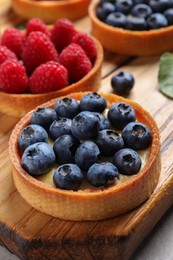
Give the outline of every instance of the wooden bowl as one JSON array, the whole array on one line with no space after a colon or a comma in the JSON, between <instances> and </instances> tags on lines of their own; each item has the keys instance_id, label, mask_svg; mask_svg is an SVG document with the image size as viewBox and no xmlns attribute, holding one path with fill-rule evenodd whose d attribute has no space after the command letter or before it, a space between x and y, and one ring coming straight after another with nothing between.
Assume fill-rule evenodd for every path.
<instances>
[{"instance_id":1,"label":"wooden bowl","mask_svg":"<svg viewBox=\"0 0 173 260\"><path fill-rule=\"evenodd\" d=\"M101 68L103 60L103 50L101 44L95 39L94 39L96 46L97 51L97 55L96 60L92 68L88 74L84 76L81 80L62 89L55 91L47 93L41 94L10 94L0 91L0 111L8 115L12 116L19 117L19 118L23 116L29 111L39 105L53 98L69 94L74 92L85 91L97 91L100 85L101 79Z\"/></svg>"},{"instance_id":2,"label":"wooden bowl","mask_svg":"<svg viewBox=\"0 0 173 260\"><path fill-rule=\"evenodd\" d=\"M12 132L9 143L9 152L13 167L13 177L17 189L23 198L31 205L35 208L54 217L58 217L63 219L80 221L87 220L99 220L113 217L129 211L135 208L149 198L157 184L161 168L160 161L160 138L159 131L155 122L149 113L136 103L113 94L109 94L99 93L105 97L108 103L108 107L115 102L125 102L133 106L136 112L137 120L146 124L150 128L152 135L152 142L147 163L136 176L135 174L124 182L113 185L103 189L97 188L83 190L73 191L64 190L52 187L52 186L44 183L29 175L21 166L21 156L18 144L18 138L21 131L27 124L28 126L33 111L29 112L25 117L21 119ZM79 92L81 93L74 93L68 96L80 100L85 93ZM42 107L53 107L57 99L54 99L42 105Z\"/></svg>"},{"instance_id":3,"label":"wooden bowl","mask_svg":"<svg viewBox=\"0 0 173 260\"><path fill-rule=\"evenodd\" d=\"M50 23L48 24L54 23L57 19L66 17L67 18L71 20L79 19L80 18L86 15L87 15L89 3L92 1L90 0L72 0L50 1L43 1L21 0L12 0L12 7L17 14L22 17L26 19L37 17L41 19L46 23Z\"/></svg>"},{"instance_id":4,"label":"wooden bowl","mask_svg":"<svg viewBox=\"0 0 173 260\"><path fill-rule=\"evenodd\" d=\"M146 31L133 31L120 28L117 28L107 25L98 19L96 15L96 9L100 1L97 0L96 2L92 2L89 7L89 15L91 19L92 25L92 34L100 41L104 48L110 51L117 53L135 56L144 56L155 55L163 53L163 52L173 50L173 26L169 26L165 28L158 29Z\"/></svg>"}]
</instances>

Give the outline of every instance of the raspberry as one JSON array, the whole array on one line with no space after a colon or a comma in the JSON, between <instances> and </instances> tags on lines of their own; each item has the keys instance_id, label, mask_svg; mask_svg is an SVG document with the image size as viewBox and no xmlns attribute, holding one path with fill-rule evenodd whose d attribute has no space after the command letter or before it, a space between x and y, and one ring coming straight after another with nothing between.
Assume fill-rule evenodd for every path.
<instances>
[{"instance_id":1,"label":"raspberry","mask_svg":"<svg viewBox=\"0 0 173 260\"><path fill-rule=\"evenodd\" d=\"M10 50L14 52L19 59L21 58L21 54L26 40L24 33L17 29L13 28L8 28L3 34L1 40L1 45L3 45L10 49Z\"/></svg>"},{"instance_id":2,"label":"raspberry","mask_svg":"<svg viewBox=\"0 0 173 260\"><path fill-rule=\"evenodd\" d=\"M37 32L39 31L35 32L31 32L28 37L26 41L26 45L25 46L22 54L22 58L28 74L30 75L35 69L37 67L41 64L45 63L49 61L57 61L58 59L58 54L53 44L48 37L48 36L41 32Z\"/></svg>"},{"instance_id":3,"label":"raspberry","mask_svg":"<svg viewBox=\"0 0 173 260\"><path fill-rule=\"evenodd\" d=\"M0 65L5 61L8 59L9 60L17 60L17 58L15 54L16 53L14 53L5 46L0 46Z\"/></svg>"},{"instance_id":4,"label":"raspberry","mask_svg":"<svg viewBox=\"0 0 173 260\"><path fill-rule=\"evenodd\" d=\"M14 93L18 94L23 93L27 90L28 80L24 66L18 61L12 60L6 60L0 67L0 84L1 90L6 92L9 93Z\"/></svg>"},{"instance_id":5,"label":"raspberry","mask_svg":"<svg viewBox=\"0 0 173 260\"><path fill-rule=\"evenodd\" d=\"M61 64L67 68L69 75L70 84L78 81L86 75L91 69L92 65L89 59L86 55L83 49L77 44L73 43L74 44L71 44L62 51L59 57L59 60Z\"/></svg>"},{"instance_id":6,"label":"raspberry","mask_svg":"<svg viewBox=\"0 0 173 260\"><path fill-rule=\"evenodd\" d=\"M50 31L47 27L43 21L38 18L33 18L27 23L26 28L26 36L27 36L33 31L40 31L44 33L49 37L50 37Z\"/></svg>"},{"instance_id":7,"label":"raspberry","mask_svg":"<svg viewBox=\"0 0 173 260\"><path fill-rule=\"evenodd\" d=\"M96 58L97 54L96 46L93 40L90 36L91 35L89 35L85 33L81 33L79 32L75 34L72 40L72 43L75 43L81 46L92 63L94 63Z\"/></svg>"},{"instance_id":8,"label":"raspberry","mask_svg":"<svg viewBox=\"0 0 173 260\"><path fill-rule=\"evenodd\" d=\"M67 19L63 18L64 19L59 19L55 24L52 30L52 32L51 39L54 44L56 48L59 53L67 46L71 43L73 36L77 33L71 22Z\"/></svg>"},{"instance_id":9,"label":"raspberry","mask_svg":"<svg viewBox=\"0 0 173 260\"><path fill-rule=\"evenodd\" d=\"M67 86L68 84L68 72L65 67L64 67L60 64L57 62L51 61L44 64L41 64L33 73L29 80L29 86L32 93L45 93L58 90L63 88Z\"/></svg>"}]
</instances>

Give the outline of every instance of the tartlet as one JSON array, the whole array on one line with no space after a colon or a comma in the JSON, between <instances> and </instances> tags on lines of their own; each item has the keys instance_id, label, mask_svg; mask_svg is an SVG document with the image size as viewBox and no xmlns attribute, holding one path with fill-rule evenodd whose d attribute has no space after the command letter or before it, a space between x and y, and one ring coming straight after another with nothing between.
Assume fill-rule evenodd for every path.
<instances>
[{"instance_id":1,"label":"tartlet","mask_svg":"<svg viewBox=\"0 0 173 260\"><path fill-rule=\"evenodd\" d=\"M159 177L161 167L160 158L160 137L158 128L156 123L150 114L139 105L136 103L116 95L111 94L99 93L106 98L108 105L108 109L114 102L125 102L128 104L132 105L136 112L137 120L145 124L149 127L152 134L152 142L148 159L146 164L137 175L135 175L121 183L103 188L87 188L83 190L71 191L55 188L38 180L27 173L21 166L21 155L18 143L18 138L22 129L28 124L33 111L29 112L26 116L21 119L12 132L9 143L9 152L13 167L13 177L17 189L23 198L32 206L38 210L55 217L57 217L68 220L82 221L85 220L100 220L110 218L132 210L148 199L156 187ZM80 100L87 92L81 92L68 95L70 97ZM42 107L53 107L57 99L54 99L42 105Z\"/></svg>"},{"instance_id":2,"label":"tartlet","mask_svg":"<svg viewBox=\"0 0 173 260\"><path fill-rule=\"evenodd\" d=\"M89 7L89 15L91 20L92 26L92 34L100 41L104 48L108 50L116 53L129 55L136 56L147 56L160 54L166 51L169 51L173 49L173 40L172 36L173 32L173 25L163 28L145 31L133 31L120 28L113 27L106 24L98 19L96 15L96 9L100 1L97 0L91 3Z\"/></svg>"},{"instance_id":3,"label":"tartlet","mask_svg":"<svg viewBox=\"0 0 173 260\"><path fill-rule=\"evenodd\" d=\"M97 56L94 64L92 68L87 75L85 75L82 79L77 82L70 85L62 89L55 91L47 93L41 94L10 94L0 91L0 110L1 112L11 116L14 116L19 118L23 116L32 109L41 104L53 98L69 94L74 92L85 91L97 91L100 85L101 79L101 70L103 59L103 49L101 45L97 40L93 38L94 41L96 45L97 52Z\"/></svg>"},{"instance_id":4,"label":"tartlet","mask_svg":"<svg viewBox=\"0 0 173 260\"><path fill-rule=\"evenodd\" d=\"M44 21L45 22L50 24L54 22L59 18L63 18L65 17L71 20L79 19L80 18L86 15L87 15L89 3L92 1L90 0L76 0L48 1L42 1L22 0L12 0L12 7L15 12L20 16L26 19L31 19L29 18L37 17Z\"/></svg>"}]
</instances>

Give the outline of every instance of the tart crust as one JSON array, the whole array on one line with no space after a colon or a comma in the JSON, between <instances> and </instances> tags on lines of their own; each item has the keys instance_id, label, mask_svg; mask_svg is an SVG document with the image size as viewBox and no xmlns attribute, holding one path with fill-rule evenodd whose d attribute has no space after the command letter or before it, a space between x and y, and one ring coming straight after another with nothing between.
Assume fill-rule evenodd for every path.
<instances>
[{"instance_id":1,"label":"tart crust","mask_svg":"<svg viewBox=\"0 0 173 260\"><path fill-rule=\"evenodd\" d=\"M145 31L133 31L120 28L113 27L106 24L98 19L96 15L96 9L98 5L99 1L97 0L90 4L89 9L89 15L91 19L92 25L92 34L100 41L104 48L110 51L117 53L129 55L142 56L147 56L159 54L164 53L162 52L173 50L173 25L164 28Z\"/></svg>"},{"instance_id":2,"label":"tart crust","mask_svg":"<svg viewBox=\"0 0 173 260\"><path fill-rule=\"evenodd\" d=\"M103 59L103 49L101 45L97 40L98 39L93 38L94 42L95 42L97 51L97 55L96 60L92 68L86 76L84 76L81 80L62 89L42 94L10 94L0 91L0 110L1 112L11 116L17 117L19 118L23 116L28 112L33 109L37 106L53 98L70 94L70 93L82 91L97 91L100 85L101 79L101 70Z\"/></svg>"},{"instance_id":3,"label":"tart crust","mask_svg":"<svg viewBox=\"0 0 173 260\"><path fill-rule=\"evenodd\" d=\"M89 3L90 5L91 0L72 0L50 1L43 1L21 0L12 0L12 7L17 14L22 17L26 19L37 17L41 19L45 22L50 24L55 22L57 19L66 17L67 18L71 20L79 19L80 18L86 15L87 15L88 9Z\"/></svg>"},{"instance_id":4,"label":"tart crust","mask_svg":"<svg viewBox=\"0 0 173 260\"><path fill-rule=\"evenodd\" d=\"M113 94L99 93L105 97L108 103L108 108L113 103L122 101L132 105L136 111L137 119L145 124L150 128L152 135L152 141L150 153L148 161L144 167L140 172L129 179L125 182L102 189L97 188L93 188L93 190L85 190L71 191L55 188L41 182L28 174L21 166L21 159L18 144L18 138L22 129L28 124L33 111L29 112L26 116L21 119L12 132L9 143L9 152L13 167L13 177L17 189L23 198L32 206L40 211L55 217L57 217L68 220L82 221L85 220L100 220L110 218L127 212L135 208L148 199L156 187L159 177L161 168L160 157L160 137L158 128L155 121L149 113L136 103ZM68 96L80 100L86 92L80 92L78 93L74 93ZM43 107L53 107L57 99L54 99L42 105Z\"/></svg>"}]
</instances>

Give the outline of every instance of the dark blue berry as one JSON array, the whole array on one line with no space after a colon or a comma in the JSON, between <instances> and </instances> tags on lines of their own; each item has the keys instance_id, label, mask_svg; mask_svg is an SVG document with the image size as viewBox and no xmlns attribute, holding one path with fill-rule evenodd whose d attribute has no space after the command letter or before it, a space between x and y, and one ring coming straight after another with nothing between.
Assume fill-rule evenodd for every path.
<instances>
[{"instance_id":1,"label":"dark blue berry","mask_svg":"<svg viewBox=\"0 0 173 260\"><path fill-rule=\"evenodd\" d=\"M105 3L99 5L96 10L96 15L98 18L99 19L102 21L105 21L106 18L110 13L115 12L115 5L109 2L105 2Z\"/></svg>"},{"instance_id":2,"label":"dark blue berry","mask_svg":"<svg viewBox=\"0 0 173 260\"><path fill-rule=\"evenodd\" d=\"M110 128L110 124L108 119L102 114L97 112L94 113L98 119L99 127L99 132L100 130L109 129Z\"/></svg>"},{"instance_id":3,"label":"dark blue berry","mask_svg":"<svg viewBox=\"0 0 173 260\"><path fill-rule=\"evenodd\" d=\"M151 29L157 29L168 26L168 22L166 18L163 14L159 13L154 13L148 17L147 20L148 28Z\"/></svg>"},{"instance_id":4,"label":"dark blue berry","mask_svg":"<svg viewBox=\"0 0 173 260\"><path fill-rule=\"evenodd\" d=\"M149 0L133 0L134 4L148 4L149 2Z\"/></svg>"},{"instance_id":5,"label":"dark blue berry","mask_svg":"<svg viewBox=\"0 0 173 260\"><path fill-rule=\"evenodd\" d=\"M79 104L76 99L66 97L64 98L63 98L57 101L54 107L55 110L58 116L61 117L73 119L80 111L79 110Z\"/></svg>"},{"instance_id":6,"label":"dark blue berry","mask_svg":"<svg viewBox=\"0 0 173 260\"><path fill-rule=\"evenodd\" d=\"M98 112L102 113L106 107L107 105L106 99L102 96L95 92L91 93L90 93L83 96L80 102L80 110L83 111Z\"/></svg>"},{"instance_id":7,"label":"dark blue berry","mask_svg":"<svg viewBox=\"0 0 173 260\"><path fill-rule=\"evenodd\" d=\"M80 145L76 151L75 157L75 161L76 163L82 170L87 171L91 165L95 164L93 163L98 163L100 158L100 152L98 147L94 142L90 141L86 141Z\"/></svg>"},{"instance_id":8,"label":"dark blue berry","mask_svg":"<svg viewBox=\"0 0 173 260\"><path fill-rule=\"evenodd\" d=\"M68 118L61 118L59 119L54 121L51 125L49 129L50 134L52 139L55 140L59 137L66 134L71 134L71 130L72 120Z\"/></svg>"},{"instance_id":9,"label":"dark blue berry","mask_svg":"<svg viewBox=\"0 0 173 260\"><path fill-rule=\"evenodd\" d=\"M89 169L87 173L87 178L90 184L96 187L106 186L107 184L111 184L118 176L118 171L117 169L112 163L108 162L105 162L101 163L96 163L92 165Z\"/></svg>"},{"instance_id":10,"label":"dark blue berry","mask_svg":"<svg viewBox=\"0 0 173 260\"><path fill-rule=\"evenodd\" d=\"M36 124L40 125L46 129L47 130L48 130L53 121L57 120L57 118L58 118L56 113L54 109L48 108L42 107L44 108L39 108L35 111L33 113L31 117L31 121L30 119L31 124Z\"/></svg>"},{"instance_id":11,"label":"dark blue berry","mask_svg":"<svg viewBox=\"0 0 173 260\"><path fill-rule=\"evenodd\" d=\"M52 148L49 144L41 142L30 145L24 152L22 158L22 167L30 174L34 176L38 176L46 173L50 171L54 164L55 160L55 156L54 152Z\"/></svg>"},{"instance_id":12,"label":"dark blue berry","mask_svg":"<svg viewBox=\"0 0 173 260\"><path fill-rule=\"evenodd\" d=\"M59 166L55 171L53 177L53 181L56 187L59 188L69 190L77 190L81 184L82 183L83 175L80 169L77 165L73 164L66 164Z\"/></svg>"},{"instance_id":13,"label":"dark blue berry","mask_svg":"<svg viewBox=\"0 0 173 260\"><path fill-rule=\"evenodd\" d=\"M24 150L29 146L32 144L39 142L47 142L48 140L48 135L45 129L39 125L36 125L32 124L34 125L29 125L25 127L22 131L19 136L19 145L22 150Z\"/></svg>"},{"instance_id":14,"label":"dark blue berry","mask_svg":"<svg viewBox=\"0 0 173 260\"><path fill-rule=\"evenodd\" d=\"M133 149L138 150L144 149L150 146L152 139L151 133L149 129L146 125L139 122L132 122L125 126L125 127L122 132L122 136L127 147L129 147Z\"/></svg>"},{"instance_id":15,"label":"dark blue berry","mask_svg":"<svg viewBox=\"0 0 173 260\"><path fill-rule=\"evenodd\" d=\"M149 2L149 6L151 7L154 12L158 13L162 13L167 9L173 7L173 2L169 0L150 0Z\"/></svg>"},{"instance_id":16,"label":"dark blue berry","mask_svg":"<svg viewBox=\"0 0 173 260\"><path fill-rule=\"evenodd\" d=\"M122 13L127 15L128 14L129 14L133 6L133 1L131 0L120 0L116 2L116 11L118 12L122 12Z\"/></svg>"},{"instance_id":17,"label":"dark blue berry","mask_svg":"<svg viewBox=\"0 0 173 260\"><path fill-rule=\"evenodd\" d=\"M168 9L163 13L167 20L169 25L173 25L173 8L169 8L171 9Z\"/></svg>"},{"instance_id":18,"label":"dark blue berry","mask_svg":"<svg viewBox=\"0 0 173 260\"><path fill-rule=\"evenodd\" d=\"M63 135L56 139L56 140L53 146L53 149L55 153L57 162L60 164L69 163L74 163L75 161L75 153L77 149L80 144L79 140L74 137L71 135Z\"/></svg>"},{"instance_id":19,"label":"dark blue berry","mask_svg":"<svg viewBox=\"0 0 173 260\"><path fill-rule=\"evenodd\" d=\"M126 24L126 17L123 13L119 12L116 12L109 14L106 19L105 22L105 23L114 27L117 27L124 28Z\"/></svg>"},{"instance_id":20,"label":"dark blue berry","mask_svg":"<svg viewBox=\"0 0 173 260\"><path fill-rule=\"evenodd\" d=\"M123 148L124 144L124 142L122 138L117 132L113 130L105 129L106 130L99 131L98 135L95 141L99 148L101 153L105 156L113 156L117 150Z\"/></svg>"},{"instance_id":21,"label":"dark blue berry","mask_svg":"<svg viewBox=\"0 0 173 260\"><path fill-rule=\"evenodd\" d=\"M113 104L110 108L108 112L108 118L111 124L116 128L122 130L127 124L131 122L136 121L136 117L135 110L134 111L133 107L126 103L122 102L118 102L118 103Z\"/></svg>"},{"instance_id":22,"label":"dark blue berry","mask_svg":"<svg viewBox=\"0 0 173 260\"><path fill-rule=\"evenodd\" d=\"M113 158L113 162L116 167L117 167L120 174L129 175L137 174L139 171L141 167L142 162L140 157L137 152L133 150L128 148L124 148L116 152Z\"/></svg>"},{"instance_id":23,"label":"dark blue berry","mask_svg":"<svg viewBox=\"0 0 173 260\"><path fill-rule=\"evenodd\" d=\"M147 29L147 23L145 19L143 18L130 16L128 17L127 18L126 25L126 29L129 30L138 31L142 31Z\"/></svg>"},{"instance_id":24,"label":"dark blue berry","mask_svg":"<svg viewBox=\"0 0 173 260\"><path fill-rule=\"evenodd\" d=\"M131 15L133 15L133 16L146 19L148 16L152 14L152 10L150 6L145 4L138 4L134 6L131 11Z\"/></svg>"},{"instance_id":25,"label":"dark blue berry","mask_svg":"<svg viewBox=\"0 0 173 260\"><path fill-rule=\"evenodd\" d=\"M115 4L116 0L100 0L101 5L102 4L105 3L109 3L107 2L114 4Z\"/></svg>"},{"instance_id":26,"label":"dark blue berry","mask_svg":"<svg viewBox=\"0 0 173 260\"><path fill-rule=\"evenodd\" d=\"M80 113L72 120L71 130L73 135L80 140L84 140L93 139L95 138L98 132L99 126L98 117L92 112L86 111L84 111Z\"/></svg>"},{"instance_id":27,"label":"dark blue berry","mask_svg":"<svg viewBox=\"0 0 173 260\"><path fill-rule=\"evenodd\" d=\"M121 71L113 76L111 80L111 85L116 94L121 95L128 95L133 87L135 81L133 76L130 72L126 71Z\"/></svg>"}]
</instances>

